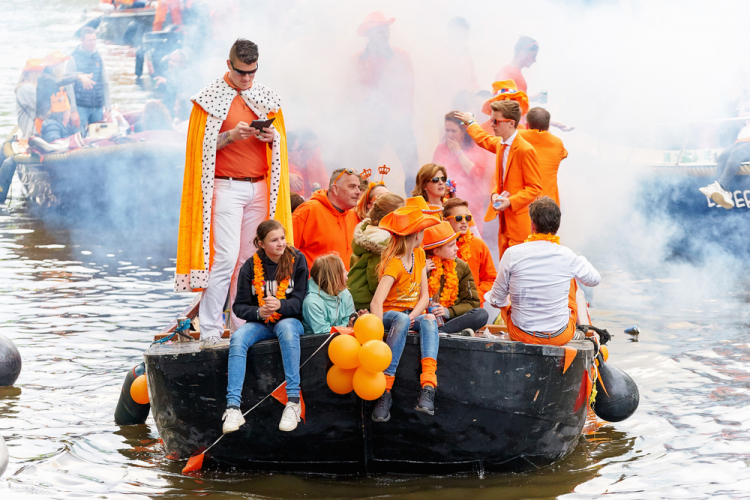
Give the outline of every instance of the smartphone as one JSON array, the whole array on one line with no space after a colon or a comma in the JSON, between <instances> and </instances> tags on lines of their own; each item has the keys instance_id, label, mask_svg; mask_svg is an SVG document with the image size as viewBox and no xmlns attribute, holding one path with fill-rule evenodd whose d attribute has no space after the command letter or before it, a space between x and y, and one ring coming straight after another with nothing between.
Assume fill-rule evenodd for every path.
<instances>
[{"instance_id":1,"label":"smartphone","mask_svg":"<svg viewBox=\"0 0 750 500\"><path fill-rule=\"evenodd\" d=\"M276 117L265 120L255 120L251 122L250 127L255 128L259 130L261 130L268 127L274 122L275 118Z\"/></svg>"}]
</instances>

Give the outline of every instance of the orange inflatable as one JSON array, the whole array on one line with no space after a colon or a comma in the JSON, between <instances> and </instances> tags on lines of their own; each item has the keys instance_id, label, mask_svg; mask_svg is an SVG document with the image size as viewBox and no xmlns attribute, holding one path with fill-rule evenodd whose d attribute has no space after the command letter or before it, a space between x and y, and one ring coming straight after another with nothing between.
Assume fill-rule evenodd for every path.
<instances>
[{"instance_id":1,"label":"orange inflatable","mask_svg":"<svg viewBox=\"0 0 750 500\"><path fill-rule=\"evenodd\" d=\"M328 351L329 357L334 364L343 369L351 369L356 368L360 365L359 356L359 351L361 346L357 339L349 335L339 335L331 341Z\"/></svg>"},{"instance_id":2,"label":"orange inflatable","mask_svg":"<svg viewBox=\"0 0 750 500\"><path fill-rule=\"evenodd\" d=\"M366 370L362 367L359 367L354 374L353 379L353 387L356 394L361 398L365 400L375 400L382 396L386 388L386 380L385 375L381 372L374 373Z\"/></svg>"},{"instance_id":3,"label":"orange inflatable","mask_svg":"<svg viewBox=\"0 0 750 500\"><path fill-rule=\"evenodd\" d=\"M354 334L358 341L363 345L372 340L382 341L384 336L384 326L381 320L374 314L365 314L358 318L354 325ZM381 370L370 370L373 371L383 371Z\"/></svg>"},{"instance_id":4,"label":"orange inflatable","mask_svg":"<svg viewBox=\"0 0 750 500\"><path fill-rule=\"evenodd\" d=\"M350 393L353 389L353 376L357 369L343 369L335 365L330 368L327 375L327 383L329 388L335 393L343 395Z\"/></svg>"}]
</instances>

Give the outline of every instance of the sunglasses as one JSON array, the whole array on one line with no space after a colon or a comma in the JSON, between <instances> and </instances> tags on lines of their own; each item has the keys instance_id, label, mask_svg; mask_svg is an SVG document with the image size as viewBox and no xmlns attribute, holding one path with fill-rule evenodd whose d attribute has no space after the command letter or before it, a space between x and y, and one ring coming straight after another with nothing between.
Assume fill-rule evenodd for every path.
<instances>
[{"instance_id":1,"label":"sunglasses","mask_svg":"<svg viewBox=\"0 0 750 500\"><path fill-rule=\"evenodd\" d=\"M464 215L466 216L461 215L457 215L455 216L449 216L444 218L447 219L455 219L455 221L461 223L465 218L466 222L470 222L472 219L472 215Z\"/></svg>"},{"instance_id":2,"label":"sunglasses","mask_svg":"<svg viewBox=\"0 0 750 500\"><path fill-rule=\"evenodd\" d=\"M257 64L255 69L250 71L245 71L239 70L234 67L233 63L229 62L233 70L234 71L241 77L246 76L250 76L254 75L257 71L258 69Z\"/></svg>"},{"instance_id":3,"label":"sunglasses","mask_svg":"<svg viewBox=\"0 0 750 500\"><path fill-rule=\"evenodd\" d=\"M514 121L516 120L508 119L500 119L500 120L492 118L491 121L492 125L495 126L496 126L503 122L509 122Z\"/></svg>"},{"instance_id":4,"label":"sunglasses","mask_svg":"<svg viewBox=\"0 0 750 500\"><path fill-rule=\"evenodd\" d=\"M344 174L355 175L359 176L360 174L354 170L346 168L336 177L333 184L336 184L337 182Z\"/></svg>"},{"instance_id":5,"label":"sunglasses","mask_svg":"<svg viewBox=\"0 0 750 500\"><path fill-rule=\"evenodd\" d=\"M433 183L444 182L444 184L447 180L447 177L445 176L437 176L429 180Z\"/></svg>"}]
</instances>

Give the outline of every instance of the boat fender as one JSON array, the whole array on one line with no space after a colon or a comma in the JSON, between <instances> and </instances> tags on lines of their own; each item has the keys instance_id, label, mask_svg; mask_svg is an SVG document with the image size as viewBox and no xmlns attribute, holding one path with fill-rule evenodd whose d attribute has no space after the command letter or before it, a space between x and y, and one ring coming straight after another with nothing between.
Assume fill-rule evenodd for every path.
<instances>
[{"instance_id":1,"label":"boat fender","mask_svg":"<svg viewBox=\"0 0 750 500\"><path fill-rule=\"evenodd\" d=\"M122 388L119 400L115 410L115 423L118 425L129 425L144 424L150 411L150 404L139 404L134 401L131 395L131 385L137 377L145 373L145 363L141 363L134 367L127 372Z\"/></svg>"},{"instance_id":2,"label":"boat fender","mask_svg":"<svg viewBox=\"0 0 750 500\"><path fill-rule=\"evenodd\" d=\"M16 168L16 164L12 156L5 159L0 167L0 204L5 203Z\"/></svg>"},{"instance_id":3,"label":"boat fender","mask_svg":"<svg viewBox=\"0 0 750 500\"><path fill-rule=\"evenodd\" d=\"M7 386L12 386L16 381L22 369L22 362L20 354L17 348L11 340L1 335L0 336L0 387Z\"/></svg>"},{"instance_id":4,"label":"boat fender","mask_svg":"<svg viewBox=\"0 0 750 500\"><path fill-rule=\"evenodd\" d=\"M593 410L598 417L609 422L620 422L630 417L636 410L639 404L639 390L633 379L622 370L605 362L600 353L597 357L599 375L596 382L596 388L597 392Z\"/></svg>"},{"instance_id":5,"label":"boat fender","mask_svg":"<svg viewBox=\"0 0 750 500\"><path fill-rule=\"evenodd\" d=\"M7 447L2 436L0 436L0 478L6 470L9 460L9 456Z\"/></svg>"}]
</instances>

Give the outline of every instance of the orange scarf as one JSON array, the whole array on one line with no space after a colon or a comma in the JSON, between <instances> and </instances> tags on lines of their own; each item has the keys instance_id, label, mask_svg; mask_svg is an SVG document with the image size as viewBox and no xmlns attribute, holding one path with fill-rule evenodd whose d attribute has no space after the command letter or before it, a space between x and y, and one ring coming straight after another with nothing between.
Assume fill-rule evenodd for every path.
<instances>
[{"instance_id":1,"label":"orange scarf","mask_svg":"<svg viewBox=\"0 0 750 500\"><path fill-rule=\"evenodd\" d=\"M253 255L254 271L253 284L258 300L259 306L262 307L265 305L264 296L264 289L265 285L264 272L262 262L257 253ZM277 283L276 298L280 300L286 299L286 291L290 282L290 277L288 277ZM280 313L275 312L264 322L277 322L281 317Z\"/></svg>"},{"instance_id":2,"label":"orange scarf","mask_svg":"<svg viewBox=\"0 0 750 500\"><path fill-rule=\"evenodd\" d=\"M560 245L560 237L555 235L544 233L533 233L525 239L524 242L539 241L549 241L556 244Z\"/></svg>"},{"instance_id":3,"label":"orange scarf","mask_svg":"<svg viewBox=\"0 0 750 500\"><path fill-rule=\"evenodd\" d=\"M457 240L458 249L459 249L458 255L460 259L467 263L471 257L471 243L474 237L470 229L467 229L466 233L462 234Z\"/></svg>"},{"instance_id":4,"label":"orange scarf","mask_svg":"<svg viewBox=\"0 0 750 500\"><path fill-rule=\"evenodd\" d=\"M440 289L441 279L445 275L445 281L440 298L440 304L444 307L451 307L455 302L458 296L458 287L459 281L457 276L455 260L444 260L438 257L434 256L431 258L435 265L435 269L432 271L428 281L429 296L434 297Z\"/></svg>"}]
</instances>

